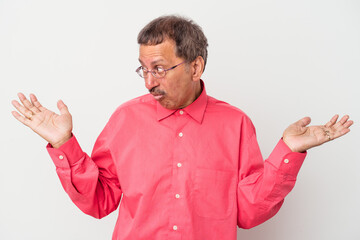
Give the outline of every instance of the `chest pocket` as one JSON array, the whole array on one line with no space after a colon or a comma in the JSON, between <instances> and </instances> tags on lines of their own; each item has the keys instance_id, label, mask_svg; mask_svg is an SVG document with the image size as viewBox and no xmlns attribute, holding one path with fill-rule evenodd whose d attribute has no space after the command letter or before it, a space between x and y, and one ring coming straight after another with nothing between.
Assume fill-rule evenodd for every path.
<instances>
[{"instance_id":1,"label":"chest pocket","mask_svg":"<svg viewBox=\"0 0 360 240\"><path fill-rule=\"evenodd\" d=\"M201 217L216 219L223 219L228 217L231 213L234 207L235 202L236 198L236 177L234 172L227 171L223 171L207 169L197 169L195 174L194 185L194 204L195 212Z\"/></svg>"}]
</instances>

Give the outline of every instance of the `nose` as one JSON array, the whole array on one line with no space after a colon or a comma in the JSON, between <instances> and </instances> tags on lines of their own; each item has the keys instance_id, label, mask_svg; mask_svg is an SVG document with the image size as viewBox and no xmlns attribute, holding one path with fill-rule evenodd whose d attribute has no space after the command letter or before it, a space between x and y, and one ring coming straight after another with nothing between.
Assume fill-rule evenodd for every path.
<instances>
[{"instance_id":1,"label":"nose","mask_svg":"<svg viewBox=\"0 0 360 240\"><path fill-rule=\"evenodd\" d=\"M145 78L144 76L145 84L146 88L149 90L159 85L159 83L158 79L154 77L150 72Z\"/></svg>"}]
</instances>

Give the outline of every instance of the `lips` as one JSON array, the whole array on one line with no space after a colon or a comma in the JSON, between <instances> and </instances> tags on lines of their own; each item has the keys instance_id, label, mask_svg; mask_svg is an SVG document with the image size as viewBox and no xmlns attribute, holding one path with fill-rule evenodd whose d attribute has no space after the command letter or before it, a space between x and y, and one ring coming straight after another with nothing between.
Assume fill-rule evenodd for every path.
<instances>
[{"instance_id":1,"label":"lips","mask_svg":"<svg viewBox=\"0 0 360 240\"><path fill-rule=\"evenodd\" d=\"M162 94L152 94L153 96L156 100L160 100L163 96Z\"/></svg>"},{"instance_id":2,"label":"lips","mask_svg":"<svg viewBox=\"0 0 360 240\"><path fill-rule=\"evenodd\" d=\"M162 90L161 90L157 87L153 87L153 88L148 91L153 95L153 96L156 100L160 100L165 94L166 93Z\"/></svg>"}]
</instances>

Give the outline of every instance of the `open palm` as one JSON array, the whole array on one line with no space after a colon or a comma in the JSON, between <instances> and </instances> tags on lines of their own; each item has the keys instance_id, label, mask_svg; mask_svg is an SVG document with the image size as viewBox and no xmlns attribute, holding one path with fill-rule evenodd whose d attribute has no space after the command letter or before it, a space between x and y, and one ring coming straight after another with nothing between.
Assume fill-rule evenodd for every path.
<instances>
[{"instance_id":1,"label":"open palm","mask_svg":"<svg viewBox=\"0 0 360 240\"><path fill-rule=\"evenodd\" d=\"M353 121L349 119L348 115L343 116L340 121L337 121L339 116L335 114L329 122L324 125L307 126L311 120L308 116L291 125L284 131L283 138L284 142L289 146L292 151L298 152L302 152L307 150L313 147L318 146L324 143L335 139L344 135L350 131L349 127L353 124Z\"/></svg>"},{"instance_id":2,"label":"open palm","mask_svg":"<svg viewBox=\"0 0 360 240\"><path fill-rule=\"evenodd\" d=\"M59 147L69 139L71 138L72 124L72 117L68 110L67 106L60 100L57 104L57 106L60 111L60 115L53 112L42 106L37 99L35 95L31 94L30 96L31 102L21 93L19 93L18 96L22 104L15 100L12 101L13 106L18 110L18 112L14 111L12 112L13 116L25 125L29 127L47 141L54 147Z\"/></svg>"}]
</instances>

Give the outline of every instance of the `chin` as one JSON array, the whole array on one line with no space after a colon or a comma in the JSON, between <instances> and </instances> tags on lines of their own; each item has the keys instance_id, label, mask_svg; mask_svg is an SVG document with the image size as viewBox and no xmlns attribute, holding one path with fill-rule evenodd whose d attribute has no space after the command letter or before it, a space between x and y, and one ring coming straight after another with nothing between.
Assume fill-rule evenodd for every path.
<instances>
[{"instance_id":1,"label":"chin","mask_svg":"<svg viewBox=\"0 0 360 240\"><path fill-rule=\"evenodd\" d=\"M159 102L161 106L167 109L172 109L170 110L178 109L178 106L177 105L162 99L159 101Z\"/></svg>"}]
</instances>

